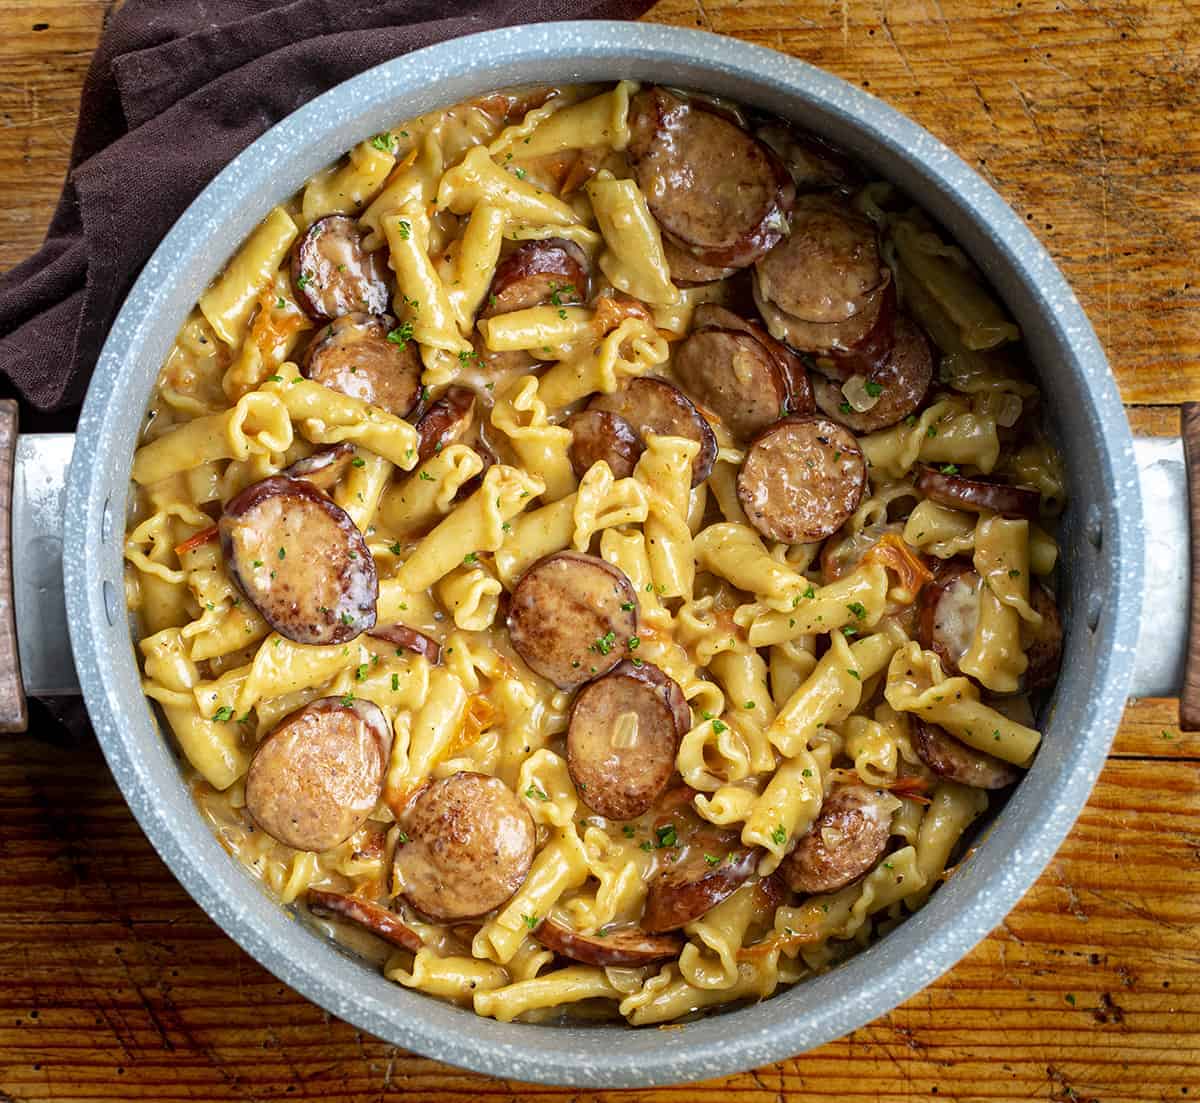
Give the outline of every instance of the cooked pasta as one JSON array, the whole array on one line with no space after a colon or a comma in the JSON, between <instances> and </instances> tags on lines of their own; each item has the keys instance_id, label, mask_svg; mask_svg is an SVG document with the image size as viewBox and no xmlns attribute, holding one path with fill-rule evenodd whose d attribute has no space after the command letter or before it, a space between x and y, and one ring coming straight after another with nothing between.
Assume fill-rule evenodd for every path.
<instances>
[{"instance_id":1,"label":"cooked pasta","mask_svg":"<svg viewBox=\"0 0 1200 1103\"><path fill-rule=\"evenodd\" d=\"M1066 484L1021 359L1020 332L963 253L887 184L847 190L842 156L774 124L752 135L735 114L707 99L626 82L508 91L403 122L365 140L267 215L201 297L164 363L131 473L135 491L125 545L127 599L137 622L144 690L178 745L204 818L272 896L379 964L390 980L502 1021L621 1017L637 1027L771 994L833 967L921 906L964 853L974 824L1032 761L1041 738L1034 718L1056 676L1063 630L1052 588ZM745 172L726 180L732 150Z\"/></svg>"}]
</instances>

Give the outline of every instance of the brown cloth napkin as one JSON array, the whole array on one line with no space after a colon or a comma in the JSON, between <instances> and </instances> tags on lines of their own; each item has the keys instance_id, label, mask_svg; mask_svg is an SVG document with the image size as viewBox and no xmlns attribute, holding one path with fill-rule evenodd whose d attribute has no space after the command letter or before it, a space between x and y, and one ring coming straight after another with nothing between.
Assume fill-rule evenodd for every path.
<instances>
[{"instance_id":1,"label":"brown cloth napkin","mask_svg":"<svg viewBox=\"0 0 1200 1103\"><path fill-rule=\"evenodd\" d=\"M108 329L133 280L160 240L192 199L228 161L278 120L334 85L370 67L431 43L500 26L561 19L634 18L650 7L650 0L359 0L128 0L111 13L85 82L67 182L41 250L0 279L0 390L24 399L24 424L63 428L71 425ZM29 418L30 409L61 412L60 418Z\"/></svg>"}]
</instances>

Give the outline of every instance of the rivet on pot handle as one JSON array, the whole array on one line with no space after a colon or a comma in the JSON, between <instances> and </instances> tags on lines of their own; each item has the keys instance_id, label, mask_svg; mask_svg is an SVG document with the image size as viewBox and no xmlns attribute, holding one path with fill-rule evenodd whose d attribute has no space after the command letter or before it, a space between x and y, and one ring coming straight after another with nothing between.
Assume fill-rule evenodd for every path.
<instances>
[{"instance_id":1,"label":"rivet on pot handle","mask_svg":"<svg viewBox=\"0 0 1200 1103\"><path fill-rule=\"evenodd\" d=\"M1181 431L1187 480L1187 504L1190 526L1190 602L1187 651L1185 660L1183 684L1180 695L1180 726L1183 731L1200 731L1200 403L1188 402L1181 405Z\"/></svg>"}]
</instances>

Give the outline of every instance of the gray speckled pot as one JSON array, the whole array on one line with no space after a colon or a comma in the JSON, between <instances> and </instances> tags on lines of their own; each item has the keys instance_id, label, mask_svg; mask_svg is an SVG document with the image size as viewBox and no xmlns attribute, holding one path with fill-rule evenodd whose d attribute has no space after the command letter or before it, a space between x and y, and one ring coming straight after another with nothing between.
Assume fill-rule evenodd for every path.
<instances>
[{"instance_id":1,"label":"gray speckled pot","mask_svg":"<svg viewBox=\"0 0 1200 1103\"><path fill-rule=\"evenodd\" d=\"M229 165L188 209L147 264L108 337L84 408L69 482L64 561L71 634L83 691L107 759L137 819L176 876L217 923L265 967L329 1011L389 1041L460 1066L513 1079L586 1086L652 1085L711 1077L782 1059L837 1037L890 1010L951 967L1004 917L1040 873L1068 831L1099 772L1126 697L1141 597L1140 501L1127 424L1101 348L1067 283L1026 227L985 182L930 134L869 95L796 59L726 38L656 25L591 22L519 27L453 41L395 60L338 87L285 119ZM301 924L266 897L218 845L192 806L170 747L145 703L122 603L122 525L131 457L149 389L182 319L204 286L262 215L340 151L391 123L499 86L532 81L605 80L619 77L698 87L768 109L832 138L920 200L985 270L1025 332L1069 471L1071 500L1062 544L1068 633L1064 666L1038 759L971 861L914 918L839 969L765 1002L664 1032L613 1026L552 1028L492 1022L397 986Z\"/></svg>"}]
</instances>

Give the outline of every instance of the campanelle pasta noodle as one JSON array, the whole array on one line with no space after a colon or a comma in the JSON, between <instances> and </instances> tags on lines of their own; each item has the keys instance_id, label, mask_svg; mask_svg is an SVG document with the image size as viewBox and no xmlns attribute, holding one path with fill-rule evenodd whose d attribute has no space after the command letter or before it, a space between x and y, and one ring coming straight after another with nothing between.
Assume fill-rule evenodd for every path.
<instances>
[{"instance_id":1,"label":"campanelle pasta noodle","mask_svg":"<svg viewBox=\"0 0 1200 1103\"><path fill-rule=\"evenodd\" d=\"M1056 453L1036 423L1037 389L1024 375L1019 331L961 251L887 183L844 192L842 162L779 123L752 134L721 104L624 80L608 85L508 90L400 123L363 141L268 215L200 298L164 364L133 466L125 590L137 625L145 693L175 737L203 814L228 850L282 903L380 963L388 979L505 1022L620 1016L639 1027L770 994L832 967L923 904L959 859L973 826L1031 761L1042 738L1033 718L1054 681L1063 631L1052 588L1065 481ZM726 180L731 150L744 173Z\"/></svg>"}]
</instances>

